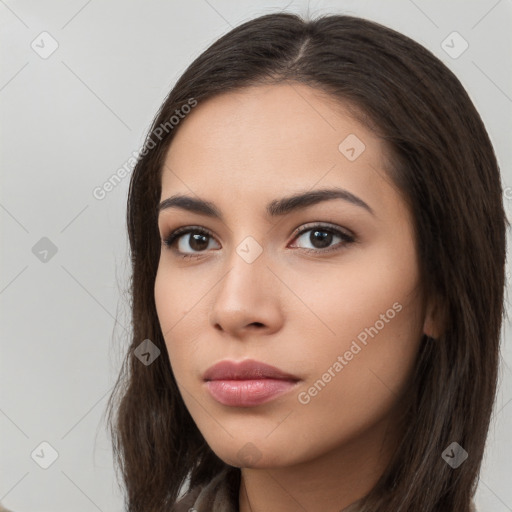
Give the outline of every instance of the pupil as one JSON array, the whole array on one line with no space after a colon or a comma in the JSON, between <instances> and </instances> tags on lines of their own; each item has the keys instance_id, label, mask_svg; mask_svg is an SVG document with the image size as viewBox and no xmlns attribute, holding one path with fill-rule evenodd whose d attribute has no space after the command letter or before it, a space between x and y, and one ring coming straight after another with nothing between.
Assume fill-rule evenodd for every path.
<instances>
[{"instance_id":1,"label":"pupil","mask_svg":"<svg viewBox=\"0 0 512 512\"><path fill-rule=\"evenodd\" d=\"M328 247L332 241L332 234L324 231L320 231L312 231L310 238L310 240L315 247L318 248ZM319 246L316 245L319 243ZM312 238L315 237L315 239Z\"/></svg>"}]
</instances>

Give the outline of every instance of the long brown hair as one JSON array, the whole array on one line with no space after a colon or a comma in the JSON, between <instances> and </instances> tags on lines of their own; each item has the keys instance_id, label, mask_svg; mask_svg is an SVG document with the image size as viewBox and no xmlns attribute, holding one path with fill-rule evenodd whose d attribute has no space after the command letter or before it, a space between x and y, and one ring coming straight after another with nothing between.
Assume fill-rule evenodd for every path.
<instances>
[{"instance_id":1,"label":"long brown hair","mask_svg":"<svg viewBox=\"0 0 512 512\"><path fill-rule=\"evenodd\" d=\"M169 120L183 105L205 101L217 95L259 83L299 82L325 92L351 108L359 120L385 141L390 156L386 171L412 209L423 286L428 297L439 296L445 321L442 336L421 344L411 388L412 398L402 442L380 480L362 502L361 510L385 512L467 512L476 487L496 392L504 292L507 219L503 207L499 166L484 124L460 81L439 59L415 41L380 24L352 16L330 15L307 21L292 13L262 15L235 28L207 48L183 73L157 113L131 178L127 208L127 223L131 252L131 342L114 390L108 402L109 423L116 461L123 474L128 512L162 512L170 510L188 477L192 487L206 482L227 465L213 453L198 430L181 397L173 375L155 307L154 286L161 248L156 209L161 193L161 173L166 152L180 124L171 127ZM133 352L147 338L161 350L161 356L146 367ZM455 441L470 455L456 470L445 462L441 454Z\"/></svg>"}]
</instances>

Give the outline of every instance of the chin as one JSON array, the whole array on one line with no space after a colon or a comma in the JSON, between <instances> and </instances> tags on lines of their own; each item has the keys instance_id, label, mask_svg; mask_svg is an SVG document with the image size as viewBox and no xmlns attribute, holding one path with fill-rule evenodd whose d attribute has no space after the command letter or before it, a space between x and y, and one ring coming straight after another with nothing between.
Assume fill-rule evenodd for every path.
<instances>
[{"instance_id":1,"label":"chin","mask_svg":"<svg viewBox=\"0 0 512 512\"><path fill-rule=\"evenodd\" d=\"M243 442L232 440L229 447L223 446L218 449L209 445L219 458L229 465L241 468L266 469L291 465L297 461L287 460L287 454L279 453L275 447L263 446L262 445L251 441Z\"/></svg>"}]
</instances>

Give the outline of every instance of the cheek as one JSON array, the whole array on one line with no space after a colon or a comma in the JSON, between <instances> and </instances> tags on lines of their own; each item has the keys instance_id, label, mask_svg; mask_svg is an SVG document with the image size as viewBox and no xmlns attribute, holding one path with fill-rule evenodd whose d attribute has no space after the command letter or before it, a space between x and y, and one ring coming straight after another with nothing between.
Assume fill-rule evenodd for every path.
<instances>
[{"instance_id":1,"label":"cheek","mask_svg":"<svg viewBox=\"0 0 512 512\"><path fill-rule=\"evenodd\" d=\"M402 390L412 370L421 339L423 303L418 292L419 278L414 249L409 242L401 244L393 243L379 246L378 251L363 251L351 260L346 260L342 266L327 266L310 278L296 279L296 292L299 297L304 297L310 311L304 312L304 305L297 303L302 313L296 316L297 332L307 334L299 337L301 360L312 362L312 372L307 381L308 386L320 379L319 386L323 400L346 404L358 411L358 401L362 400L379 408L379 400L386 400ZM343 359L342 366L333 367L339 360L340 355ZM337 378L325 374L330 370ZM323 381L329 381L324 390Z\"/></svg>"},{"instance_id":2,"label":"cheek","mask_svg":"<svg viewBox=\"0 0 512 512\"><path fill-rule=\"evenodd\" d=\"M212 286L212 276L205 276L205 271L198 273L181 269L166 262L166 255L163 253L155 280L154 295L156 308L163 334L168 333L170 338L185 324L190 324L193 318L197 318L198 312L204 308L206 295Z\"/></svg>"},{"instance_id":3,"label":"cheek","mask_svg":"<svg viewBox=\"0 0 512 512\"><path fill-rule=\"evenodd\" d=\"M345 262L337 266L331 265L320 268L313 275L300 269L288 277L288 281L294 283L294 294L299 300L289 301L289 312L307 333L322 338L323 343L340 350L357 337L363 342L370 337L369 331L375 335L375 330L389 333L393 332L395 337L401 332L416 328L421 319L421 305L418 293L418 274L415 264L398 266L390 262L392 254L386 261L380 253L373 258L362 258L358 261Z\"/></svg>"},{"instance_id":4,"label":"cheek","mask_svg":"<svg viewBox=\"0 0 512 512\"><path fill-rule=\"evenodd\" d=\"M194 341L187 338L187 343L181 343L177 342L183 334L183 328L187 323L188 304L193 302L194 297L190 296L193 287L181 283L179 271L171 273L163 266L159 266L155 281L154 294L157 315L162 333L164 338L173 371L179 382L181 374L186 374L187 361L191 360L187 352L194 350Z\"/></svg>"},{"instance_id":5,"label":"cheek","mask_svg":"<svg viewBox=\"0 0 512 512\"><path fill-rule=\"evenodd\" d=\"M179 273L171 273L166 266L160 263L155 280L154 292L155 304L161 327L164 333L169 330L186 311L183 307L184 302L177 299L187 293L181 286L179 279Z\"/></svg>"},{"instance_id":6,"label":"cheek","mask_svg":"<svg viewBox=\"0 0 512 512\"><path fill-rule=\"evenodd\" d=\"M407 387L414 364L421 336L420 324L416 319L419 303L410 299L406 292L388 295L382 294L379 300L375 295L370 302L352 296L352 301L338 301L338 307L333 309L330 319L330 326L338 335L316 336L316 346L322 346L322 350L315 349L310 345L297 350L304 362L309 361L311 370L306 381L295 398L295 406L297 426L311 432L322 432L321 436L315 437L309 450L324 449L328 438L334 443L342 442L371 427L393 413L394 408L399 406L398 399ZM380 314L384 315L385 320L381 319Z\"/></svg>"}]
</instances>

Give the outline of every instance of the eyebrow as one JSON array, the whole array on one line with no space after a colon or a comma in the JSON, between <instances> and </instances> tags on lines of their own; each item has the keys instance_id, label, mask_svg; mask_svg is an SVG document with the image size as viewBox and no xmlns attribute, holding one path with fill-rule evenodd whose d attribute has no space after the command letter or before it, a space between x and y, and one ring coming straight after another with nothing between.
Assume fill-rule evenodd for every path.
<instances>
[{"instance_id":1,"label":"eyebrow","mask_svg":"<svg viewBox=\"0 0 512 512\"><path fill-rule=\"evenodd\" d=\"M375 215L373 209L364 201L347 190L340 188L332 188L309 191L270 201L266 207L267 216L272 217L282 216L292 212L327 200L340 199L362 208ZM157 207L158 212L172 208L178 208L224 221L222 214L218 208L211 202L185 195L180 194L176 194L160 202Z\"/></svg>"}]
</instances>

